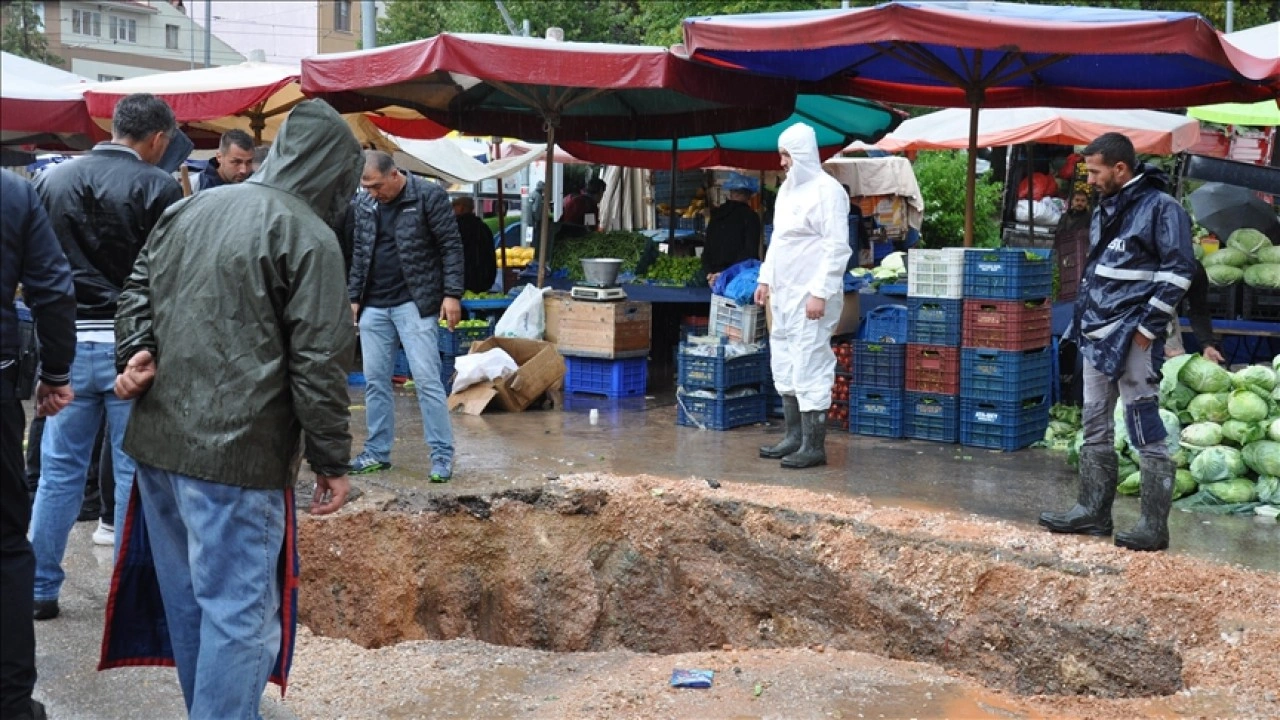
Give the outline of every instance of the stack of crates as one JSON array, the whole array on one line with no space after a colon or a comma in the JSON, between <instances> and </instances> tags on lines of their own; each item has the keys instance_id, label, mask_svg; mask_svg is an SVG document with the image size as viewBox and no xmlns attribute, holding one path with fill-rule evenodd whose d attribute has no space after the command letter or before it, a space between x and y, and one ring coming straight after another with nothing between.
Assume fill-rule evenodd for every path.
<instances>
[{"instance_id":1,"label":"stack of crates","mask_svg":"<svg viewBox=\"0 0 1280 720\"><path fill-rule=\"evenodd\" d=\"M1026 447L1042 437L1048 423L1051 400L1051 292L1054 261L1050 250L1001 248L966 251L965 262L962 344L960 352L960 442L965 445L1010 451Z\"/></svg>"},{"instance_id":2,"label":"stack of crates","mask_svg":"<svg viewBox=\"0 0 1280 720\"><path fill-rule=\"evenodd\" d=\"M908 332L908 311L905 305L883 305L868 312L863 327L863 338L853 342L852 381L849 390L849 431L856 434L901 439L904 435L904 398L906 343Z\"/></svg>"},{"instance_id":3,"label":"stack of crates","mask_svg":"<svg viewBox=\"0 0 1280 720\"><path fill-rule=\"evenodd\" d=\"M737 356L731 350L735 345L723 337L694 338L681 344L677 358L677 425L720 430L763 422L766 417L766 382L768 375L768 353L764 348Z\"/></svg>"},{"instance_id":4,"label":"stack of crates","mask_svg":"<svg viewBox=\"0 0 1280 720\"><path fill-rule=\"evenodd\" d=\"M437 340L440 355L441 381L445 389L446 395L450 393L452 380L455 370L457 356L467 355L473 342L485 340L493 336L494 332L494 322L492 318L487 326L457 327L451 331L445 326L439 326Z\"/></svg>"},{"instance_id":5,"label":"stack of crates","mask_svg":"<svg viewBox=\"0 0 1280 720\"><path fill-rule=\"evenodd\" d=\"M908 254L908 343L906 348L905 413L905 437L948 443L956 443L959 433L960 362L964 300L965 249L961 248L913 249Z\"/></svg>"}]
</instances>

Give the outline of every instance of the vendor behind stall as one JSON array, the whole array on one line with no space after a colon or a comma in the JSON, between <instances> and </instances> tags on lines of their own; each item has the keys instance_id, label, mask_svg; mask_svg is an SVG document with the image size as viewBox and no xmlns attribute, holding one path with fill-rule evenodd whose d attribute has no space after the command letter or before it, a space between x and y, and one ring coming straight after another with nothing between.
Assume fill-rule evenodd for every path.
<instances>
[{"instance_id":1,"label":"vendor behind stall","mask_svg":"<svg viewBox=\"0 0 1280 720\"><path fill-rule=\"evenodd\" d=\"M606 188L606 184L601 178L592 178L583 189L576 193L565 197L563 201L563 211L559 223L577 225L595 229L599 223L599 205Z\"/></svg>"},{"instance_id":2,"label":"vendor behind stall","mask_svg":"<svg viewBox=\"0 0 1280 720\"><path fill-rule=\"evenodd\" d=\"M721 186L728 194L728 199L712 211L710 222L707 226L705 244L701 258L702 270L706 276L708 284L714 284L716 277L727 268L744 260L758 258L761 233L760 219L749 203L756 190L756 181L736 173Z\"/></svg>"}]
</instances>

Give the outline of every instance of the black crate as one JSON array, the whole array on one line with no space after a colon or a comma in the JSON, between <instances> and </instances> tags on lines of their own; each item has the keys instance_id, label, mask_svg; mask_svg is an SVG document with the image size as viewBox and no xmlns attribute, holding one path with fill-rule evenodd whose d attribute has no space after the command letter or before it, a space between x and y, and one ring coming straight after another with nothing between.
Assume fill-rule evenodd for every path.
<instances>
[{"instance_id":1,"label":"black crate","mask_svg":"<svg viewBox=\"0 0 1280 720\"><path fill-rule=\"evenodd\" d=\"M1238 319L1241 315L1243 283L1236 282L1230 285L1220 286L1209 285L1206 292L1206 302L1211 318L1219 319L1234 320Z\"/></svg>"},{"instance_id":2,"label":"black crate","mask_svg":"<svg viewBox=\"0 0 1280 720\"><path fill-rule=\"evenodd\" d=\"M1268 289L1245 286L1243 290L1242 316L1244 320L1255 321L1280 321L1280 289Z\"/></svg>"}]
</instances>

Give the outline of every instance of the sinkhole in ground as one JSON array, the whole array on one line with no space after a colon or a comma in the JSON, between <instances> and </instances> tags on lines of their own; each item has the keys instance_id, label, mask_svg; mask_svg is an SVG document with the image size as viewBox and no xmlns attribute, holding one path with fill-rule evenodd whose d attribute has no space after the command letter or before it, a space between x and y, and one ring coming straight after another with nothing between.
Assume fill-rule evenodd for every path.
<instances>
[{"instance_id":1,"label":"sinkhole in ground","mask_svg":"<svg viewBox=\"0 0 1280 720\"><path fill-rule=\"evenodd\" d=\"M1055 558L997 551L978 542L952 541L891 531L844 517L706 496L552 488L478 496L435 496L425 509L352 512L308 524L299 538L304 570L299 619L317 633L374 648L404 641L464 638L558 652L622 649L667 655L733 646L740 649L821 646L935 664L964 673L989 686L1020 693L1133 697L1172 694L1181 688L1182 660L1170 639L1153 637L1142 620L1119 625L1090 613L1084 601L1089 576L1108 569L1076 566Z\"/></svg>"}]
</instances>

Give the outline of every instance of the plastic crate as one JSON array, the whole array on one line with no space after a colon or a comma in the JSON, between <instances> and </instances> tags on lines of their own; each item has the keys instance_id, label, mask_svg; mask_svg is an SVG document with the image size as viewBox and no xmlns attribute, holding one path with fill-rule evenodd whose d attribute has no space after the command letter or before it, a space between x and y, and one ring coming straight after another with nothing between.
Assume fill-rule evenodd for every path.
<instances>
[{"instance_id":1,"label":"plastic crate","mask_svg":"<svg viewBox=\"0 0 1280 720\"><path fill-rule=\"evenodd\" d=\"M853 381L855 385L901 390L905 382L905 362L906 344L886 343L864 340L854 341Z\"/></svg>"},{"instance_id":2,"label":"plastic crate","mask_svg":"<svg viewBox=\"0 0 1280 720\"><path fill-rule=\"evenodd\" d=\"M1054 264L1051 249L1003 248L999 249L966 249L964 277L964 297L971 298L1014 300L1043 299L1051 296Z\"/></svg>"},{"instance_id":3,"label":"plastic crate","mask_svg":"<svg viewBox=\"0 0 1280 720\"><path fill-rule=\"evenodd\" d=\"M452 331L443 326L438 326L438 339L439 351L445 355L456 356L468 354L472 343L476 341L481 341L493 336L494 330L494 325L490 324L485 326L467 327L457 327Z\"/></svg>"},{"instance_id":4,"label":"plastic crate","mask_svg":"<svg viewBox=\"0 0 1280 720\"><path fill-rule=\"evenodd\" d=\"M726 359L727 344L723 343L715 346L716 355L712 356L697 354L691 351L698 345L685 343L680 346L677 363L677 382L680 387L690 390L704 388L721 390L736 386L763 383L768 375L769 354L764 350Z\"/></svg>"},{"instance_id":5,"label":"plastic crate","mask_svg":"<svg viewBox=\"0 0 1280 720\"><path fill-rule=\"evenodd\" d=\"M705 220L703 215L699 214L691 218L676 216L676 229L681 230L697 232L702 232L705 227ZM655 227L662 230L670 230L671 215L659 213L656 217L656 223Z\"/></svg>"},{"instance_id":6,"label":"plastic crate","mask_svg":"<svg viewBox=\"0 0 1280 720\"><path fill-rule=\"evenodd\" d=\"M784 412L783 405L781 396L771 390L766 390L766 412L769 417L784 417Z\"/></svg>"},{"instance_id":7,"label":"plastic crate","mask_svg":"<svg viewBox=\"0 0 1280 720\"><path fill-rule=\"evenodd\" d=\"M1238 282L1230 285L1220 286L1209 285L1206 290L1206 302L1211 318L1218 319L1235 320L1240 318L1242 311L1242 296L1243 282ZM1187 302L1183 302L1182 316L1187 316Z\"/></svg>"},{"instance_id":8,"label":"plastic crate","mask_svg":"<svg viewBox=\"0 0 1280 720\"><path fill-rule=\"evenodd\" d=\"M911 249L907 256L908 278L908 297L923 297L949 299L958 299L963 298L965 261L964 248L946 248L942 249Z\"/></svg>"},{"instance_id":9,"label":"plastic crate","mask_svg":"<svg viewBox=\"0 0 1280 720\"><path fill-rule=\"evenodd\" d=\"M988 401L1011 401L1030 396L1049 392L1051 381L1051 349L1047 347L1038 350L1024 351L1005 351L966 348L961 350L960 391L963 398Z\"/></svg>"},{"instance_id":10,"label":"plastic crate","mask_svg":"<svg viewBox=\"0 0 1280 720\"><path fill-rule=\"evenodd\" d=\"M1010 350L1021 350L1041 348L1049 345L1051 337L1052 317L1052 306L1046 299L1019 301L964 300L962 343L964 347Z\"/></svg>"},{"instance_id":11,"label":"plastic crate","mask_svg":"<svg viewBox=\"0 0 1280 720\"><path fill-rule=\"evenodd\" d=\"M1280 321L1280 289L1268 289L1245 286L1243 292L1243 301L1242 316L1244 320L1257 321Z\"/></svg>"},{"instance_id":12,"label":"plastic crate","mask_svg":"<svg viewBox=\"0 0 1280 720\"><path fill-rule=\"evenodd\" d=\"M872 387L851 386L850 393L849 426L850 432L857 434L893 438L904 438L903 391Z\"/></svg>"},{"instance_id":13,"label":"plastic crate","mask_svg":"<svg viewBox=\"0 0 1280 720\"><path fill-rule=\"evenodd\" d=\"M880 294L890 296L906 296L908 293L908 285L903 283L895 283L893 284L884 284L878 287Z\"/></svg>"},{"instance_id":14,"label":"plastic crate","mask_svg":"<svg viewBox=\"0 0 1280 720\"><path fill-rule=\"evenodd\" d=\"M909 438L949 443L957 442L959 434L959 424L958 420L959 400L956 396L933 393L921 393L908 391L905 395L905 435Z\"/></svg>"},{"instance_id":15,"label":"plastic crate","mask_svg":"<svg viewBox=\"0 0 1280 720\"><path fill-rule=\"evenodd\" d=\"M691 337L707 336L709 327L709 317L703 316L686 316L682 318L680 328L680 342L685 342Z\"/></svg>"},{"instance_id":16,"label":"plastic crate","mask_svg":"<svg viewBox=\"0 0 1280 720\"><path fill-rule=\"evenodd\" d=\"M867 312L862 327L861 339L870 341L888 343L904 343L908 341L908 309L906 305L892 304L894 305L882 305Z\"/></svg>"},{"instance_id":17,"label":"plastic crate","mask_svg":"<svg viewBox=\"0 0 1280 720\"><path fill-rule=\"evenodd\" d=\"M936 345L908 344L905 357L906 375L905 389L909 391L955 395L960 392L960 348Z\"/></svg>"},{"instance_id":18,"label":"plastic crate","mask_svg":"<svg viewBox=\"0 0 1280 720\"><path fill-rule=\"evenodd\" d=\"M709 320L708 335L713 336L725 337L733 341L750 343L764 341L766 336L764 307L752 304L739 304L724 296L712 295Z\"/></svg>"},{"instance_id":19,"label":"plastic crate","mask_svg":"<svg viewBox=\"0 0 1280 720\"><path fill-rule=\"evenodd\" d=\"M1009 402L998 402L966 398L960 398L960 441L963 445L1010 451L1021 449L1041 439L1048 425L1049 417L1049 400L1047 394Z\"/></svg>"},{"instance_id":20,"label":"plastic crate","mask_svg":"<svg viewBox=\"0 0 1280 720\"><path fill-rule=\"evenodd\" d=\"M362 388L366 386L366 380L363 373L353 371L348 373L348 387L357 387Z\"/></svg>"},{"instance_id":21,"label":"plastic crate","mask_svg":"<svg viewBox=\"0 0 1280 720\"><path fill-rule=\"evenodd\" d=\"M836 370L837 374L852 375L853 359L853 346L852 342L833 342L833 350L836 355Z\"/></svg>"},{"instance_id":22,"label":"plastic crate","mask_svg":"<svg viewBox=\"0 0 1280 720\"><path fill-rule=\"evenodd\" d=\"M411 378L412 375L406 353L403 348L398 348L396 358L392 373L393 377Z\"/></svg>"},{"instance_id":23,"label":"plastic crate","mask_svg":"<svg viewBox=\"0 0 1280 720\"><path fill-rule=\"evenodd\" d=\"M697 427L716 430L725 430L741 426L764 422L766 418L766 407L767 397L763 392L739 397L727 397L721 390L716 398L696 397L677 391L677 424L682 426Z\"/></svg>"},{"instance_id":24,"label":"plastic crate","mask_svg":"<svg viewBox=\"0 0 1280 720\"><path fill-rule=\"evenodd\" d=\"M928 297L908 298L908 335L907 342L932 345L960 346L962 337L962 322L964 302L958 299L948 299Z\"/></svg>"},{"instance_id":25,"label":"plastic crate","mask_svg":"<svg viewBox=\"0 0 1280 720\"><path fill-rule=\"evenodd\" d=\"M644 394L647 388L647 358L601 359L566 356L564 359L566 367L564 386L565 391L571 393L584 393L604 395L608 397L626 397Z\"/></svg>"}]
</instances>

